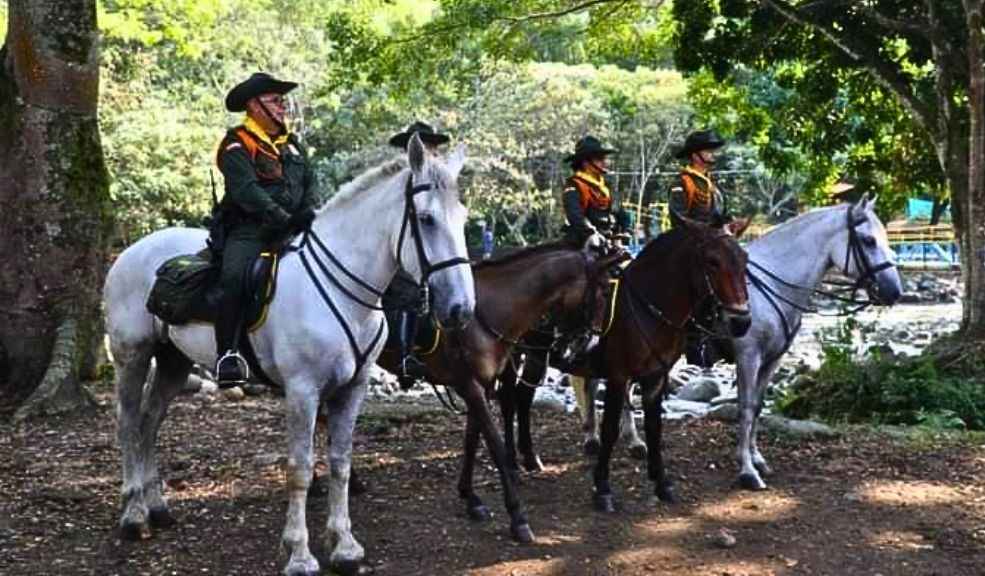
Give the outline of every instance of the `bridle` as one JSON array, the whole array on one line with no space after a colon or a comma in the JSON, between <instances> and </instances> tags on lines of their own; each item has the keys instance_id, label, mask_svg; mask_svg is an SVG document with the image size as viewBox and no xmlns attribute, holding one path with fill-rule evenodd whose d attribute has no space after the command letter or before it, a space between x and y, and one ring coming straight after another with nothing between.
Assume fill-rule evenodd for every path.
<instances>
[{"instance_id":1,"label":"bridle","mask_svg":"<svg viewBox=\"0 0 985 576\"><path fill-rule=\"evenodd\" d=\"M695 304L682 322L677 323L672 320L658 307L645 299L626 277L621 284L626 286L627 294L631 298L630 303L631 308L635 309L633 299L645 305L644 309L663 323L679 332L685 333L689 324L699 327L702 331L712 333L698 324L694 322L693 316L695 308L707 298L713 298L716 313L726 312L738 317L749 316L750 312L748 309L743 310L727 306L715 290L710 278L706 264L702 263L702 274L703 278L702 291L695 300ZM696 244L695 249L699 251L708 243L725 238L733 238L730 234L723 231L719 231L714 234L702 240ZM636 313L630 315L636 320ZM642 329L637 323L637 327Z\"/></svg>"},{"instance_id":2,"label":"bridle","mask_svg":"<svg viewBox=\"0 0 985 576\"><path fill-rule=\"evenodd\" d=\"M313 264L330 283L349 299L363 307L372 310L384 311L390 308L369 302L355 294L332 273L329 264L338 269L344 276L378 300L383 297L384 291L367 283L343 264L329 249L310 226L304 230L299 246L289 248L297 252L311 282L342 328L356 359L356 369L353 377L358 374L366 362L370 351L374 349L382 335L386 322L382 317L375 336L369 346L361 351L352 329L330 296L325 285L316 273ZM469 259L462 257L455 257L433 264L427 257L414 198L419 193L437 189L433 182L412 185L412 174L408 179L404 194L405 207L397 247L397 265L402 267L401 252L408 228L415 246L422 274L421 290L424 306L428 301L428 279L436 272L457 265L469 265Z\"/></svg>"},{"instance_id":3,"label":"bridle","mask_svg":"<svg viewBox=\"0 0 985 576\"><path fill-rule=\"evenodd\" d=\"M843 268L845 275L849 276L849 267L853 258L860 273L852 286L855 290L864 289L871 296L878 295L878 286L876 282L876 275L883 270L895 267L894 263L889 259L877 265L873 266L863 246L857 230L857 227L869 221L865 215L860 219L853 219L853 209L849 208L847 212L848 242L846 248L845 263Z\"/></svg>"},{"instance_id":4,"label":"bridle","mask_svg":"<svg viewBox=\"0 0 985 576\"><path fill-rule=\"evenodd\" d=\"M429 310L429 279L433 274L445 269L460 265L471 265L470 259L463 257L454 257L434 263L431 262L427 255L423 240L418 213L413 199L417 194L435 189L435 185L431 182L414 185L410 176L405 189L405 209L397 246L397 266L403 268L402 257L404 241L409 227L422 273L420 284L420 310L421 315L427 315Z\"/></svg>"}]
</instances>

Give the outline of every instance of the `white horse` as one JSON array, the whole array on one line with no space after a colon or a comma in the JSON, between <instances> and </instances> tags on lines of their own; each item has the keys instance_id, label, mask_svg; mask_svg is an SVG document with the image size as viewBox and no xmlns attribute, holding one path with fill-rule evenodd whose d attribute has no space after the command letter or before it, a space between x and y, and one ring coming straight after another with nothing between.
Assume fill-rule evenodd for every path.
<instances>
[{"instance_id":1,"label":"white horse","mask_svg":"<svg viewBox=\"0 0 985 576\"><path fill-rule=\"evenodd\" d=\"M811 296L829 269L838 268L846 276L855 280L857 288L868 291L871 301L889 306L899 298L902 289L893 251L888 244L885 228L872 210L875 201L865 197L858 203L814 210L780 225L748 245L751 317L753 322L745 337L732 340L735 352L739 398L739 429L736 459L740 466L740 484L743 488L757 490L766 489L761 476L773 473L756 444L757 425L769 381L800 328L803 311L809 308ZM599 447L596 412L585 407L594 406L598 381L585 381L586 403L579 394L579 407L583 415L586 453L594 453ZM645 458L646 448L636 429L631 407L627 404L622 413L619 436L627 441L632 455L639 459Z\"/></svg>"},{"instance_id":2,"label":"white horse","mask_svg":"<svg viewBox=\"0 0 985 576\"><path fill-rule=\"evenodd\" d=\"M281 260L277 296L270 305L267 322L248 336L264 373L284 388L288 447L287 480L289 502L282 542L291 552L284 574L313 575L321 568L309 549L309 536L305 517L307 492L313 469L313 436L319 403L327 403L329 428L329 514L325 539L332 568L345 574L357 571L365 553L352 534L348 506L348 488L353 427L366 391L368 372L386 340L386 324L378 307L381 294L401 265L418 280L429 282L435 293L434 310L443 326L457 329L468 323L475 301L471 268L467 265L464 226L467 212L458 199L456 180L465 159L461 146L442 166L427 154L416 134L408 144L408 156L381 165L346 185L321 209L297 249ZM168 326L148 313L144 305L158 266L172 256L199 251L205 244L205 231L175 228L152 233L123 252L109 271L104 288L108 332L117 376L118 439L123 459L123 513L120 524L125 536L146 536L154 528L171 523L154 450L155 438L168 406L185 381L192 363L210 366L215 362L213 330L209 325ZM145 385L151 358L156 361L155 376Z\"/></svg>"},{"instance_id":3,"label":"white horse","mask_svg":"<svg viewBox=\"0 0 985 576\"><path fill-rule=\"evenodd\" d=\"M752 287L749 291L753 323L745 335L732 341L735 349L739 400L739 430L736 457L740 467L740 484L743 488L757 490L767 488L760 475L770 475L772 471L756 444L757 425L769 381L800 328L802 315L809 307L811 296L827 271L834 268L855 281L856 287L867 291L871 300L884 306L897 302L902 290L900 277L895 265L895 254L888 244L885 228L872 209L875 202L866 196L857 203L814 210L778 226L748 245L749 263L748 277Z\"/></svg>"}]
</instances>

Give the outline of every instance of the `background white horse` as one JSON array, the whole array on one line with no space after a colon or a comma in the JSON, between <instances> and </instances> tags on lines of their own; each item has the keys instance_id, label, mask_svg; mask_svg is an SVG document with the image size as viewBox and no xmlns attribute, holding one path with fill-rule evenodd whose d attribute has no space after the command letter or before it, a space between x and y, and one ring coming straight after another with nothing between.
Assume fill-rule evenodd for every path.
<instances>
[{"instance_id":1,"label":"background white horse","mask_svg":"<svg viewBox=\"0 0 985 576\"><path fill-rule=\"evenodd\" d=\"M847 277L854 279L857 287L868 292L870 299L878 304L891 305L897 301L902 291L900 276L895 266L895 254L888 244L885 228L873 210L875 202L866 196L857 203L813 210L778 226L748 245L752 324L746 336L734 340L739 400L739 428L736 458L740 466L740 485L747 489L766 489L761 476L773 473L756 444L757 425L769 381L800 328L803 311L809 308L811 296L827 271L836 267Z\"/></svg>"},{"instance_id":2,"label":"background white horse","mask_svg":"<svg viewBox=\"0 0 985 576\"><path fill-rule=\"evenodd\" d=\"M356 572L365 552L352 534L347 501L352 431L366 391L368 372L387 338L383 314L374 307L400 264L418 280L429 281L435 293L434 308L439 321L447 328L460 328L468 322L476 301L463 233L467 211L458 199L456 180L465 159L461 146L442 167L426 153L416 134L408 144L408 154L367 172L343 188L320 210L297 253L288 253L280 263L277 296L270 305L267 322L249 337L263 371L284 388L288 448L287 481L289 504L282 542L291 552L284 574L315 574L320 566L309 549L305 512L307 490L312 477L314 431L317 408L323 400L329 409L329 513L326 538L332 568L341 572ZM215 362L213 327L200 325L168 326L149 314L144 306L158 266L170 257L199 250L205 247L205 231L173 228L151 234L124 251L109 271L104 288L108 330L117 377L118 438L123 460L123 513L120 524L125 536L145 536L154 528L171 523L154 450L156 436L169 404L184 384L193 361L210 367ZM145 384L151 359L156 361L155 377Z\"/></svg>"}]
</instances>

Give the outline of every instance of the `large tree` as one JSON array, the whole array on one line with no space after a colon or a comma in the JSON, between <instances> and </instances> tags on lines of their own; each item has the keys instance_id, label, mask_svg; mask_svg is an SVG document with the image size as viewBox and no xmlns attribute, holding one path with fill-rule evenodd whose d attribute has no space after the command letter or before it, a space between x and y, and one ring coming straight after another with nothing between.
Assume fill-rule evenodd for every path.
<instances>
[{"instance_id":1,"label":"large tree","mask_svg":"<svg viewBox=\"0 0 985 576\"><path fill-rule=\"evenodd\" d=\"M985 194L982 169L983 158L982 125L983 92L981 0L869 0L861 3L838 0L696 0L674 3L679 35L678 64L688 71L709 70L725 82L738 64L765 71L785 67L796 81L789 84L800 91L830 91L833 97L846 84L857 90L867 82L869 97L858 102L873 111L873 100L888 94L906 114L935 156L938 177L951 193L953 217L961 250L965 291L963 333L974 340L985 336ZM900 170L923 169L919 166L899 166ZM823 119L823 109L813 112Z\"/></svg>"},{"instance_id":2,"label":"large tree","mask_svg":"<svg viewBox=\"0 0 985 576\"><path fill-rule=\"evenodd\" d=\"M20 406L19 416L73 409L88 400L79 380L92 371L103 335L100 305L101 288L108 261L107 241L112 215L97 122L99 63L95 0L9 0L7 33L0 54L0 253L5 257L0 272L0 397L5 408Z\"/></svg>"}]
</instances>

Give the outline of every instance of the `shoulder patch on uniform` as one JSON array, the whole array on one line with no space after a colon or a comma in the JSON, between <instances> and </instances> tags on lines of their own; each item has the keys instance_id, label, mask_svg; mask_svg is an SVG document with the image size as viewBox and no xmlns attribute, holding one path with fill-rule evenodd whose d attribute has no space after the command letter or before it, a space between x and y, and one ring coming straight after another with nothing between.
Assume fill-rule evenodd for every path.
<instances>
[{"instance_id":1,"label":"shoulder patch on uniform","mask_svg":"<svg viewBox=\"0 0 985 576\"><path fill-rule=\"evenodd\" d=\"M242 147L242 144L238 142L234 142L230 144L223 150L228 151Z\"/></svg>"},{"instance_id":2,"label":"shoulder patch on uniform","mask_svg":"<svg viewBox=\"0 0 985 576\"><path fill-rule=\"evenodd\" d=\"M683 192L683 188L682 187L674 186L676 187L672 187L671 190L673 192Z\"/></svg>"}]
</instances>

